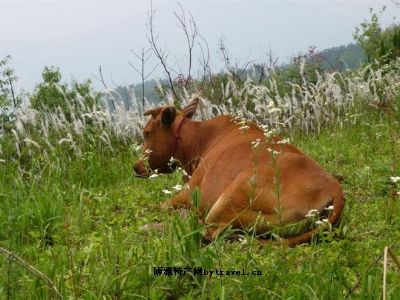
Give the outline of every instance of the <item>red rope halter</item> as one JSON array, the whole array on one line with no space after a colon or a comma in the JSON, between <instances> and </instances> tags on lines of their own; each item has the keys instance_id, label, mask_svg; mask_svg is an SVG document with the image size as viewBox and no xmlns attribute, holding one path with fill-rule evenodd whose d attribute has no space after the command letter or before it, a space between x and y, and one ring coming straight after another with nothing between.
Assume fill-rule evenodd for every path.
<instances>
[{"instance_id":1,"label":"red rope halter","mask_svg":"<svg viewBox=\"0 0 400 300\"><path fill-rule=\"evenodd\" d=\"M184 117L181 121L178 127L175 137L172 153L172 157L175 157L176 152L178 143L178 141L180 138L180 134L184 124L185 124L188 119L189 118Z\"/></svg>"}]
</instances>

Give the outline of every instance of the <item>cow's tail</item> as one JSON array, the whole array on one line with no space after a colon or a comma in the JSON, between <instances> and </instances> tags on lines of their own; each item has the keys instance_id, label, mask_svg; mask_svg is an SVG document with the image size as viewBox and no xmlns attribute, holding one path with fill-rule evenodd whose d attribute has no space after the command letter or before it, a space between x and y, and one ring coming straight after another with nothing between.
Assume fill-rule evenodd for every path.
<instances>
[{"instance_id":1,"label":"cow's tail","mask_svg":"<svg viewBox=\"0 0 400 300\"><path fill-rule=\"evenodd\" d=\"M333 225L339 221L345 203L343 191L336 194L327 206L333 205L333 212L329 215L328 219L329 223ZM285 239L289 246L295 246L302 243L309 242L313 237L316 234L325 228L322 224L315 228L298 236L289 237Z\"/></svg>"}]
</instances>

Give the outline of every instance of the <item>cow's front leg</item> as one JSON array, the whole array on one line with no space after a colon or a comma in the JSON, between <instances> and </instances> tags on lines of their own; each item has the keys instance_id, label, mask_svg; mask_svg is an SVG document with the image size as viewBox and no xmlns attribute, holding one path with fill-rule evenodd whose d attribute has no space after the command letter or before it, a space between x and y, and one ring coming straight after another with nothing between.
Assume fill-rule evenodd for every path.
<instances>
[{"instance_id":1,"label":"cow's front leg","mask_svg":"<svg viewBox=\"0 0 400 300\"><path fill-rule=\"evenodd\" d=\"M173 197L165 202L161 204L161 208L164 209L169 209L174 208L172 209L185 208L190 208L191 205L190 200L190 193L188 189L184 189L177 194Z\"/></svg>"},{"instance_id":2,"label":"cow's front leg","mask_svg":"<svg viewBox=\"0 0 400 300\"><path fill-rule=\"evenodd\" d=\"M197 174L192 176L189 180L185 186L186 187L169 200L161 205L162 208L167 209L171 208L175 209L182 208L190 209L192 204L191 199L191 194L199 185L201 181L202 172L198 172Z\"/></svg>"}]
</instances>

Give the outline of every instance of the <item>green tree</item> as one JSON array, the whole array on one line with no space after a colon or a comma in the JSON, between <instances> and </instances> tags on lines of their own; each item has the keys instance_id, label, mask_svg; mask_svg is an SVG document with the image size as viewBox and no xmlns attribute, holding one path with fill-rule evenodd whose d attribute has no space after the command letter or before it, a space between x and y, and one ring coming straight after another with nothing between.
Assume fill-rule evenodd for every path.
<instances>
[{"instance_id":1,"label":"green tree","mask_svg":"<svg viewBox=\"0 0 400 300\"><path fill-rule=\"evenodd\" d=\"M10 106L16 107L20 105L21 101L21 97L15 94L14 84L17 80L14 70L8 66L9 61L11 60L11 56L6 56L4 59L0 60L0 106L3 110L12 107Z\"/></svg>"},{"instance_id":2,"label":"green tree","mask_svg":"<svg viewBox=\"0 0 400 300\"><path fill-rule=\"evenodd\" d=\"M362 22L359 27L356 27L354 35L355 39L363 49L367 55L367 59L371 62L377 61L382 64L386 64L400 55L400 24L394 24L383 30L380 24L378 15L371 9L370 11L371 15L369 20ZM382 14L387 8L383 7L380 13Z\"/></svg>"},{"instance_id":3,"label":"green tree","mask_svg":"<svg viewBox=\"0 0 400 300\"><path fill-rule=\"evenodd\" d=\"M42 76L43 82L37 85L34 92L30 97L31 107L37 110L44 110L57 111L59 108L66 116L69 120L72 112L83 112L92 109L94 105L98 105L100 94L98 93L94 93L90 86L91 82L87 80L82 83L73 80L71 86L64 82L62 82L62 77L58 68L52 67L45 67Z\"/></svg>"}]
</instances>

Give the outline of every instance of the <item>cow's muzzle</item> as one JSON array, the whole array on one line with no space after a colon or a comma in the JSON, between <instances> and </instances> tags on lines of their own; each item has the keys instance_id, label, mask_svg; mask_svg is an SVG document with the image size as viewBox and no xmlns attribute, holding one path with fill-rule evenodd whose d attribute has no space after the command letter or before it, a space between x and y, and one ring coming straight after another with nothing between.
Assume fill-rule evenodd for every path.
<instances>
[{"instance_id":1,"label":"cow's muzzle","mask_svg":"<svg viewBox=\"0 0 400 300\"><path fill-rule=\"evenodd\" d=\"M135 172L137 177L147 178L149 176L149 172L146 169L144 165L143 161L139 160L134 165L134 172Z\"/></svg>"}]
</instances>

